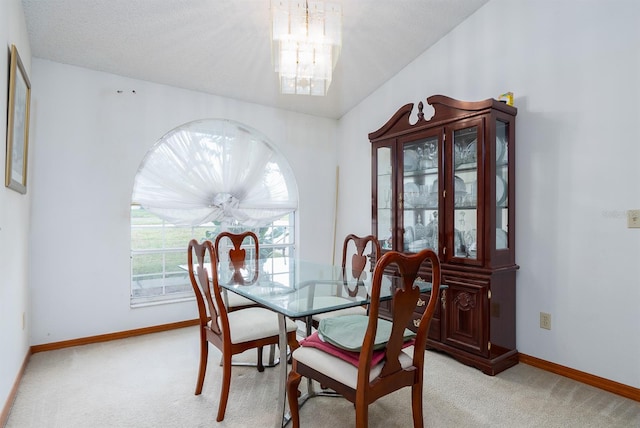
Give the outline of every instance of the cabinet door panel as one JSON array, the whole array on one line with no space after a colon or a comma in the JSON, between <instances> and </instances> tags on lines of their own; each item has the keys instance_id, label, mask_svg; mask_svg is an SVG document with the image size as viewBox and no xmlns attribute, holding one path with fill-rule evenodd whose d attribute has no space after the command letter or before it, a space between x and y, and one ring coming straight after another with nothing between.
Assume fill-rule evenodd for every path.
<instances>
[{"instance_id":1,"label":"cabinet door panel","mask_svg":"<svg viewBox=\"0 0 640 428\"><path fill-rule=\"evenodd\" d=\"M482 252L478 252L478 238L483 226L483 218L479 203L483 197L483 167L481 162L485 153L483 136L485 131L483 118L462 121L450 126L447 133L450 143L447 148L451 153L451 173L447 175L448 188L446 202L446 220L450 220L446 225L447 245L447 260L453 263L480 265Z\"/></svg>"},{"instance_id":2,"label":"cabinet door panel","mask_svg":"<svg viewBox=\"0 0 640 428\"><path fill-rule=\"evenodd\" d=\"M444 320L445 324L443 341L448 344L468 351L483 356L487 353L488 336L486 322L487 292L487 287L483 285L461 283L455 278L444 277L444 281L447 285L445 301L445 315Z\"/></svg>"},{"instance_id":3,"label":"cabinet door panel","mask_svg":"<svg viewBox=\"0 0 640 428\"><path fill-rule=\"evenodd\" d=\"M406 252L418 252L426 248L432 249L437 252L439 247L439 221L438 217L439 201L439 193L438 182L441 158L440 141L439 133L434 135L427 135L410 142L402 143L403 166L402 171L402 213L401 218L402 240L403 244L399 250Z\"/></svg>"},{"instance_id":4,"label":"cabinet door panel","mask_svg":"<svg viewBox=\"0 0 640 428\"><path fill-rule=\"evenodd\" d=\"M393 215L395 203L394 196L394 185L392 163L392 148L387 145L383 145L374 149L373 166L375 171L377 171L377 177L374 183L373 192L373 205L374 209L373 216L375 223L373 234L377 237L383 249L392 249L392 236L394 228L394 215Z\"/></svg>"}]
</instances>

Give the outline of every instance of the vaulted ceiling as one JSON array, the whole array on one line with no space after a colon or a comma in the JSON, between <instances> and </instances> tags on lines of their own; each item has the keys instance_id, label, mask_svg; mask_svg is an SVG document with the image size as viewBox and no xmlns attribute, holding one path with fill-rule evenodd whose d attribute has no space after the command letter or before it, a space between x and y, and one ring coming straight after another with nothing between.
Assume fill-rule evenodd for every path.
<instances>
[{"instance_id":1,"label":"vaulted ceiling","mask_svg":"<svg viewBox=\"0 0 640 428\"><path fill-rule=\"evenodd\" d=\"M324 117L339 118L487 2L489 0L343 0L343 46L327 96L280 95L278 78L271 61L270 22L270 0L22 0L30 40L32 56L109 73Z\"/></svg>"}]
</instances>

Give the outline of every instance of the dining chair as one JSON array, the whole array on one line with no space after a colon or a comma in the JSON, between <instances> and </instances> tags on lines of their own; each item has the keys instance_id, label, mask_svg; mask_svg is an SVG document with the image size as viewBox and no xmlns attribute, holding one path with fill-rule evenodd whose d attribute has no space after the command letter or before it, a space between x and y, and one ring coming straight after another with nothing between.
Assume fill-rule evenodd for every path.
<instances>
[{"instance_id":1,"label":"dining chair","mask_svg":"<svg viewBox=\"0 0 640 428\"><path fill-rule=\"evenodd\" d=\"M369 235L361 237L354 234L350 234L345 237L343 242L341 272L343 280L344 290L353 296L357 294L358 290L357 287L362 284L367 275L372 275L377 260L381 254L381 247L377 238L373 235ZM317 328L321 319L337 316L359 314L367 314L367 308L359 306L314 315L312 318L312 326ZM348 282L355 285L355 289L349 289ZM337 300L342 297L331 297ZM366 249L370 252L365 254Z\"/></svg>"},{"instance_id":2,"label":"dining chair","mask_svg":"<svg viewBox=\"0 0 640 428\"><path fill-rule=\"evenodd\" d=\"M218 422L224 419L229 393L231 378L232 356L256 348L278 344L279 340L279 326L278 315L274 312L259 306L229 311L224 303L218 278L217 259L213 243L208 240L201 243L192 238L188 246L188 257L189 275L196 298L199 315L200 345L200 362L195 395L201 395L207 366L209 342L222 352L222 382L217 417ZM287 319L286 324L287 343L292 351L298 347L296 336L297 325L294 321ZM264 368L261 363L261 353L259 353L258 370L263 372ZM194 265L194 255L196 260Z\"/></svg>"},{"instance_id":3,"label":"dining chair","mask_svg":"<svg viewBox=\"0 0 640 428\"><path fill-rule=\"evenodd\" d=\"M230 277L226 278L230 282L249 285L257 281L260 269L259 241L257 235L250 231L235 233L224 231L218 234L214 242L214 249L218 262L224 262L228 260ZM256 302L234 293L229 293L226 289L222 289L222 296L228 311L232 311L258 305ZM258 363L232 362L237 366L257 366L261 372L266 367L272 367L280 363L275 358L275 345L270 345L268 365L263 365L262 360L263 348L257 348L258 358ZM241 247L245 241L249 242L248 246L251 254L247 259L247 251Z\"/></svg>"},{"instance_id":4,"label":"dining chair","mask_svg":"<svg viewBox=\"0 0 640 428\"><path fill-rule=\"evenodd\" d=\"M380 398L403 387L411 387L411 398L414 427L423 428L422 389L425 350L430 321L436 309L441 279L440 264L437 255L429 248L415 254L405 254L391 250L383 255L375 264L368 315L364 321L362 345L359 350L347 353L356 360L349 362L344 350L327 342L322 346L334 347L336 352L327 352L327 348L305 346L305 340L292 354L292 368L287 380L287 392L293 428L299 427L298 386L303 376L315 380L337 392L355 405L356 428L368 427L368 406ZM397 266L398 274L392 299L392 316L388 340L379 344L375 333L380 329L378 317L384 270L392 265ZM410 324L420 296L420 288L414 286L420 267L430 267L432 287L430 297L419 322L413 344L413 355L404 351L406 328Z\"/></svg>"}]
</instances>

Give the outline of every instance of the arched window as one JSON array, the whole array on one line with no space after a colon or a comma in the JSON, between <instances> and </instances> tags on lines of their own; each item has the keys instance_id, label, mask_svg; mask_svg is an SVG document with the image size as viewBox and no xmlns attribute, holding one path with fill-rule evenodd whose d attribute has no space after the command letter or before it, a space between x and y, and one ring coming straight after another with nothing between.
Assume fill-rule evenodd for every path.
<instances>
[{"instance_id":1,"label":"arched window","mask_svg":"<svg viewBox=\"0 0 640 428\"><path fill-rule=\"evenodd\" d=\"M133 306L157 302L181 300L193 296L186 269L186 246L190 239L213 239L222 230L252 230L260 237L261 257L275 257L292 255L295 242L294 215L297 208L298 195L296 182L289 164L264 135L245 125L230 120L208 119L188 123L176 128L165 135L149 150L141 164L135 179L131 209L131 302Z\"/></svg>"}]
</instances>

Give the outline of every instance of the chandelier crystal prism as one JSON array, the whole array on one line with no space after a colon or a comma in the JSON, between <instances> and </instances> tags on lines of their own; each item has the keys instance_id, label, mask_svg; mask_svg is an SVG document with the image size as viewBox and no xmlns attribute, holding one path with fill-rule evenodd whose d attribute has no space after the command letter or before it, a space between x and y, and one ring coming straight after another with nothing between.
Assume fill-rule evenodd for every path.
<instances>
[{"instance_id":1,"label":"chandelier crystal prism","mask_svg":"<svg viewBox=\"0 0 640 428\"><path fill-rule=\"evenodd\" d=\"M340 53L342 34L342 11L341 4L337 2L280 0L271 0L272 22L272 57L275 69L279 76L281 93L325 96L332 81L332 73Z\"/></svg>"}]
</instances>

